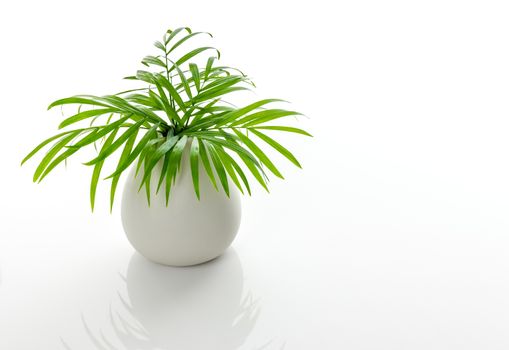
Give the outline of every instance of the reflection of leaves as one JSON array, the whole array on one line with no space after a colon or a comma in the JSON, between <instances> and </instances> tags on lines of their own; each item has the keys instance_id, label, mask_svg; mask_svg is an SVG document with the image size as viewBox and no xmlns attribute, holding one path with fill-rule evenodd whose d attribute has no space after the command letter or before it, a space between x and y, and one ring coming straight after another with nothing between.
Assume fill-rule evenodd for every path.
<instances>
[{"instance_id":1,"label":"reflection of leaves","mask_svg":"<svg viewBox=\"0 0 509 350\"><path fill-rule=\"evenodd\" d=\"M132 306L128 302L119 292L118 294L120 303L122 306L122 313L117 311L115 313L110 307L110 321L112 325L118 341L128 349L151 350L157 349L158 345L154 343L146 329L137 321L133 314ZM248 294L243 300L239 310L239 314L232 324L232 330L229 334L248 334L258 319L260 312L258 305L258 301L254 300L251 294ZM233 349L241 346L243 341L235 338L228 338L228 342L225 346L231 345ZM270 342L262 347L264 348L271 343ZM103 350L102 347L97 349Z\"/></svg>"},{"instance_id":2,"label":"reflection of leaves","mask_svg":"<svg viewBox=\"0 0 509 350\"><path fill-rule=\"evenodd\" d=\"M118 292L119 299L126 313L132 317L123 317L117 310L114 315L112 308L110 306L110 321L113 327L113 329L120 343L124 344L124 346L142 350L144 349L151 350L157 347L153 345L148 333L144 328L132 315L132 308L126 300Z\"/></svg>"},{"instance_id":3,"label":"reflection of leaves","mask_svg":"<svg viewBox=\"0 0 509 350\"><path fill-rule=\"evenodd\" d=\"M157 345L153 343L149 333L140 323L133 314L132 306L129 303L119 292L118 297L121 307L120 311L114 310L110 304L109 315L110 321L113 330L116 336L115 343L122 344L122 349L153 350L160 349ZM231 334L246 334L253 328L260 314L260 309L258 306L258 301L253 299L252 295L248 294L243 300L240 306L239 314L232 324L232 330ZM84 328L95 349L100 350L120 350L120 348L115 346L112 341L107 338L101 330L96 335L91 329L85 319L84 315L81 316ZM228 345L238 348L242 345L242 340L234 339L227 339ZM62 338L61 340L62 344L66 350L73 350ZM256 350L261 350L266 348L273 342L271 341Z\"/></svg>"},{"instance_id":4,"label":"reflection of leaves","mask_svg":"<svg viewBox=\"0 0 509 350\"><path fill-rule=\"evenodd\" d=\"M250 292L243 300L240 309L239 314L233 323L232 328L237 331L234 333L239 333L239 330L242 330L241 334L245 333L248 330L253 328L258 318L260 313L260 309L258 306L258 301L253 300L252 294ZM238 347L242 344L237 344Z\"/></svg>"},{"instance_id":5,"label":"reflection of leaves","mask_svg":"<svg viewBox=\"0 0 509 350\"><path fill-rule=\"evenodd\" d=\"M100 339L97 338L92 332L88 326L83 315L82 316L82 321L86 331L89 337L93 343L96 348L102 350L115 350L115 348L108 340L104 335L102 331L100 331Z\"/></svg>"},{"instance_id":6,"label":"reflection of leaves","mask_svg":"<svg viewBox=\"0 0 509 350\"><path fill-rule=\"evenodd\" d=\"M72 350L66 342L61 338L60 339L63 346L66 350Z\"/></svg>"},{"instance_id":7,"label":"reflection of leaves","mask_svg":"<svg viewBox=\"0 0 509 350\"><path fill-rule=\"evenodd\" d=\"M213 318L222 315L217 313L197 314L191 313L191 317L182 323L181 315L177 309L173 315L168 312L158 313L165 319L159 319L157 315L158 311L151 308L149 314L155 320L159 320L151 325L151 321L140 316L140 305L131 299L132 295L126 295L117 291L117 296L109 308L109 329L92 329L82 313L81 318L86 335L92 345L80 347L72 347L61 338L61 342L65 350L175 350L187 349L199 344L198 348L205 349L237 350L241 348L250 333L257 321L261 311L259 300L250 292L239 295L235 299L228 298L232 308L227 317L217 319ZM202 332L192 338L182 337L181 331L188 335L186 327L189 322L191 327L196 320L201 322L199 327L203 327ZM274 338L266 343L251 350L283 349ZM219 300L205 298L206 305ZM119 274L123 283L127 282L126 276ZM172 321L176 321L175 328L169 326ZM191 310L197 300L192 298ZM160 327L168 324L166 328ZM179 299L179 305L183 301ZM164 310L175 310L172 308Z\"/></svg>"}]
</instances>

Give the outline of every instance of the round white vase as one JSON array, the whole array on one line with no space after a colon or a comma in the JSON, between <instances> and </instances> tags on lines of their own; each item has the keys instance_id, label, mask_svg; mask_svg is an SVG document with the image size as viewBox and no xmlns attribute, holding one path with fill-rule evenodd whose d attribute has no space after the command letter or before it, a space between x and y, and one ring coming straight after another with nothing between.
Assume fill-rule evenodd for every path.
<instances>
[{"instance_id":1,"label":"round white vase","mask_svg":"<svg viewBox=\"0 0 509 350\"><path fill-rule=\"evenodd\" d=\"M234 239L240 226L241 214L240 194L235 186L230 186L230 197L228 198L217 181L219 192L214 188L201 164L199 176L200 180L200 200L198 200L194 191L189 161L188 148L183 153L181 168L174 185L172 185L168 205L166 203L164 182L156 195L156 190L162 166L161 162L152 170L151 187L151 201L149 207L144 187L140 192L139 185L143 176L142 168L135 177L135 168L131 169L124 187L121 206L121 217L124 230L129 241L132 245L141 255L154 262L166 265L177 266L188 266L202 263L214 259L223 253L230 245Z\"/></svg>"}]
</instances>

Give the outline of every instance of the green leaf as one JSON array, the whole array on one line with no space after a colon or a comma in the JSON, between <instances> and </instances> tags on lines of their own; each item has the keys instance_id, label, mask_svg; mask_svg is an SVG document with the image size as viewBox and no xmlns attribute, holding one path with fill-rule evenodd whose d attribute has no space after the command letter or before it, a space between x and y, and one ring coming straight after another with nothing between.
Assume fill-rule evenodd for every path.
<instances>
[{"instance_id":1,"label":"green leaf","mask_svg":"<svg viewBox=\"0 0 509 350\"><path fill-rule=\"evenodd\" d=\"M255 125L260 124L280 118L288 116L297 115L301 115L298 112L279 109L268 109L270 110L265 110L254 113L246 116L242 118L231 124L231 126L235 126L242 125L245 127L249 127Z\"/></svg>"},{"instance_id":2,"label":"green leaf","mask_svg":"<svg viewBox=\"0 0 509 350\"><path fill-rule=\"evenodd\" d=\"M251 132L267 143L288 159L295 165L300 168L302 168L300 164L293 154L280 144L273 139L266 135L254 129L249 129Z\"/></svg>"},{"instance_id":3,"label":"green leaf","mask_svg":"<svg viewBox=\"0 0 509 350\"><path fill-rule=\"evenodd\" d=\"M138 132L139 128L143 124L144 120L142 120L129 127L118 139L107 147L102 149L97 157L88 162L84 163L86 165L93 165L97 163L102 161L109 156L125 143L133 133Z\"/></svg>"},{"instance_id":4,"label":"green leaf","mask_svg":"<svg viewBox=\"0 0 509 350\"><path fill-rule=\"evenodd\" d=\"M140 80L154 84L158 92L159 92L159 96L156 96L153 92L149 92L149 94L157 103L161 105L163 110L172 121L179 122L180 120L179 116L171 105L163 89L161 82L160 75L140 70L136 73ZM155 114L149 110L150 113L155 115L158 120L164 124L168 124L161 119Z\"/></svg>"},{"instance_id":5,"label":"green leaf","mask_svg":"<svg viewBox=\"0 0 509 350\"><path fill-rule=\"evenodd\" d=\"M293 127L281 126L257 126L255 127L250 128L253 129L261 129L270 130L281 131L290 132L312 137L312 135L305 131L301 129Z\"/></svg>"},{"instance_id":6,"label":"green leaf","mask_svg":"<svg viewBox=\"0 0 509 350\"><path fill-rule=\"evenodd\" d=\"M207 151L203 142L203 141L198 138L197 138L199 145L199 150L200 158L208 176L215 189L218 190L217 184L216 181L209 159L207 152Z\"/></svg>"},{"instance_id":7,"label":"green leaf","mask_svg":"<svg viewBox=\"0 0 509 350\"><path fill-rule=\"evenodd\" d=\"M153 73L142 70L138 70L136 73L136 78L141 81L151 84L153 84L154 78L154 77Z\"/></svg>"},{"instance_id":8,"label":"green leaf","mask_svg":"<svg viewBox=\"0 0 509 350\"><path fill-rule=\"evenodd\" d=\"M138 161L136 167L135 173L135 177L137 177L140 169L147 157L149 158L152 152L153 153L157 147L154 147L155 145L160 144L162 140L161 141L162 138L155 137L155 138L150 139L140 153L138 157Z\"/></svg>"},{"instance_id":9,"label":"green leaf","mask_svg":"<svg viewBox=\"0 0 509 350\"><path fill-rule=\"evenodd\" d=\"M70 147L77 148L81 148L94 142L100 139L108 134L115 129L121 126L129 117L125 117L120 119L113 123L107 125L101 126L97 126L91 129L95 130L89 134L85 137L80 140Z\"/></svg>"},{"instance_id":10,"label":"green leaf","mask_svg":"<svg viewBox=\"0 0 509 350\"><path fill-rule=\"evenodd\" d=\"M216 143L231 150L235 152L240 156L243 156L250 160L255 166L261 167L259 162L253 154L237 143L230 140L225 140L218 138L215 136L207 136L207 132L202 132L195 134L199 137L210 142ZM221 135L219 132L217 134Z\"/></svg>"},{"instance_id":11,"label":"green leaf","mask_svg":"<svg viewBox=\"0 0 509 350\"><path fill-rule=\"evenodd\" d=\"M172 46L168 52L168 54L172 52L186 41L197 35L203 34L207 34L211 37L213 36L209 33L205 32L193 32L195 33L190 33L181 39L176 43Z\"/></svg>"},{"instance_id":12,"label":"green leaf","mask_svg":"<svg viewBox=\"0 0 509 350\"><path fill-rule=\"evenodd\" d=\"M51 162L40 176L38 180L39 183L59 164L63 161L66 161L67 158L82 148L75 146L83 141L88 139L92 135L95 139L101 132L92 132L76 143L71 146L66 146L67 150L61 154ZM109 125L100 127L103 128L109 127L109 129L113 124ZM93 129L97 129L97 127L93 128L83 129L88 131ZM112 131L110 128L108 131ZM107 134L103 135L104 136Z\"/></svg>"},{"instance_id":13,"label":"green leaf","mask_svg":"<svg viewBox=\"0 0 509 350\"><path fill-rule=\"evenodd\" d=\"M119 170L120 166L124 163L131 152L132 149L136 140L138 131L132 135L127 141L122 152L117 165L117 170ZM119 172L119 173L112 177L110 192L110 212L112 211L113 207L116 190L122 171Z\"/></svg>"},{"instance_id":14,"label":"green leaf","mask_svg":"<svg viewBox=\"0 0 509 350\"><path fill-rule=\"evenodd\" d=\"M145 181L144 182L145 186L145 190L148 207L150 207L151 203L151 185L150 187L151 181L151 173L152 172L147 169L148 164L151 159L151 155L147 155L147 156L144 160L144 176L148 174ZM142 181L142 185L139 190L141 190L141 187L143 187L143 183Z\"/></svg>"},{"instance_id":15,"label":"green leaf","mask_svg":"<svg viewBox=\"0 0 509 350\"><path fill-rule=\"evenodd\" d=\"M204 78L205 82L207 80L212 68L214 60L216 59L216 57L212 56L208 58L205 71L204 74Z\"/></svg>"},{"instance_id":16,"label":"green leaf","mask_svg":"<svg viewBox=\"0 0 509 350\"><path fill-rule=\"evenodd\" d=\"M76 137L83 131L77 130L63 138L54 145L48 152L41 161L36 169L33 177L33 181L36 182L39 180L43 172L51 161L58 153L59 151Z\"/></svg>"},{"instance_id":17,"label":"green leaf","mask_svg":"<svg viewBox=\"0 0 509 350\"><path fill-rule=\"evenodd\" d=\"M146 79L149 79L150 82L155 85L159 93L159 97L158 101L162 104L163 109L172 122L176 124L180 125L181 121L179 116L173 107L170 103L167 96L163 89L164 86L170 93L172 97L176 97L178 102L183 106L183 103L180 97L176 91L167 79L160 74L153 74L145 72L139 71L138 70L138 74L143 74Z\"/></svg>"},{"instance_id":18,"label":"green leaf","mask_svg":"<svg viewBox=\"0 0 509 350\"><path fill-rule=\"evenodd\" d=\"M240 191L243 195L244 192L242 187L236 174L231 162L231 157L225 152L221 146L214 146L214 148L222 163L229 176Z\"/></svg>"},{"instance_id":19,"label":"green leaf","mask_svg":"<svg viewBox=\"0 0 509 350\"><path fill-rule=\"evenodd\" d=\"M141 185L149 178L152 170L155 166L165 154L169 152L175 145L179 139L179 136L171 136L157 148L155 152L151 156L150 160L147 165L144 169L144 176L142 180Z\"/></svg>"},{"instance_id":20,"label":"green leaf","mask_svg":"<svg viewBox=\"0 0 509 350\"><path fill-rule=\"evenodd\" d=\"M210 99L228 94L234 92L241 91L245 91L249 90L248 88L244 87L231 87L227 88L208 93L199 97L196 96L194 99L197 102L201 102Z\"/></svg>"},{"instance_id":21,"label":"green leaf","mask_svg":"<svg viewBox=\"0 0 509 350\"><path fill-rule=\"evenodd\" d=\"M229 158L231 164L235 170L239 175L244 184L249 195L251 195L251 191L249 183L247 178L242 169L237 163L234 159L227 154Z\"/></svg>"},{"instance_id":22,"label":"green leaf","mask_svg":"<svg viewBox=\"0 0 509 350\"><path fill-rule=\"evenodd\" d=\"M181 83L185 91L189 98L190 99L194 98L193 97L189 84L184 74L180 68L177 64L171 61L170 61L173 65L177 71L178 74L181 80Z\"/></svg>"},{"instance_id":23,"label":"green leaf","mask_svg":"<svg viewBox=\"0 0 509 350\"><path fill-rule=\"evenodd\" d=\"M145 134L139 142L134 149L129 155L117 168L114 172L105 179L111 178L119 174L123 171L136 160L138 156L152 137L156 134L156 132L158 125L156 124Z\"/></svg>"},{"instance_id":24,"label":"green leaf","mask_svg":"<svg viewBox=\"0 0 509 350\"><path fill-rule=\"evenodd\" d=\"M131 104L125 99L118 96L112 95L104 96L101 99L111 104L119 109L123 111L123 114L131 113L131 118L136 121L140 120L141 118L145 117L153 122L162 124L167 125L165 121L152 111L142 106L135 106Z\"/></svg>"},{"instance_id":25,"label":"green leaf","mask_svg":"<svg viewBox=\"0 0 509 350\"><path fill-rule=\"evenodd\" d=\"M180 66L184 63L186 62L193 57L204 51L209 50L215 50L217 53L219 57L221 55L220 54L218 50L213 47L202 47L195 49L187 53L177 60L173 66L169 69L170 73L175 67L176 66Z\"/></svg>"},{"instance_id":26,"label":"green leaf","mask_svg":"<svg viewBox=\"0 0 509 350\"><path fill-rule=\"evenodd\" d=\"M45 146L51 142L61 137L62 136L79 131L83 131L85 129L80 129L78 130L73 130L61 133L58 134L47 139L42 142L36 147L22 160L21 165L22 165L27 161L40 150Z\"/></svg>"},{"instance_id":27,"label":"green leaf","mask_svg":"<svg viewBox=\"0 0 509 350\"><path fill-rule=\"evenodd\" d=\"M193 63L190 63L189 66L195 85L197 91L201 90L200 89L200 75L199 70L197 65Z\"/></svg>"},{"instance_id":28,"label":"green leaf","mask_svg":"<svg viewBox=\"0 0 509 350\"><path fill-rule=\"evenodd\" d=\"M278 99L264 99L251 104L242 108L234 110L224 116L222 121L217 124L220 126L229 123L246 114L264 105L275 102L284 102L284 100Z\"/></svg>"},{"instance_id":29,"label":"green leaf","mask_svg":"<svg viewBox=\"0 0 509 350\"><path fill-rule=\"evenodd\" d=\"M115 110L111 108L100 108L102 109L97 109L89 110L82 112L76 114L68 118L61 122L60 126L59 124L59 129L61 129L74 123L93 117L98 116L112 112L116 111Z\"/></svg>"},{"instance_id":30,"label":"green leaf","mask_svg":"<svg viewBox=\"0 0 509 350\"><path fill-rule=\"evenodd\" d=\"M266 191L269 192L267 185L259 170L258 169L253 163L250 159L242 155L239 155L239 156L253 175L255 178Z\"/></svg>"},{"instance_id":31,"label":"green leaf","mask_svg":"<svg viewBox=\"0 0 509 350\"><path fill-rule=\"evenodd\" d=\"M149 65L155 65L160 66L164 68L166 68L166 64L159 59L159 58L152 56L146 56L142 61L142 63L148 66Z\"/></svg>"},{"instance_id":32,"label":"green leaf","mask_svg":"<svg viewBox=\"0 0 509 350\"><path fill-rule=\"evenodd\" d=\"M180 170L180 165L182 154L183 151L187 143L188 136L184 135L183 135L174 147L171 153L175 155L173 161L175 161L177 166L175 167ZM172 159L170 159L171 163Z\"/></svg>"},{"instance_id":33,"label":"green leaf","mask_svg":"<svg viewBox=\"0 0 509 350\"><path fill-rule=\"evenodd\" d=\"M199 180L199 154L200 150L199 149L200 145L197 139L198 138L194 138L191 145L190 156L190 164L193 183L193 184L197 198L200 199Z\"/></svg>"},{"instance_id":34,"label":"green leaf","mask_svg":"<svg viewBox=\"0 0 509 350\"><path fill-rule=\"evenodd\" d=\"M155 47L163 51L164 52L166 52L166 48L165 48L164 44L163 44L159 41L155 41L154 44Z\"/></svg>"},{"instance_id":35,"label":"green leaf","mask_svg":"<svg viewBox=\"0 0 509 350\"><path fill-rule=\"evenodd\" d=\"M90 196L91 210L94 211L94 207L96 194L97 186L102 168L104 163L104 160L99 162L94 166L94 168L91 181L90 190ZM112 143L116 136L118 129L115 129L109 136L106 140L102 147L101 152L109 147Z\"/></svg>"},{"instance_id":36,"label":"green leaf","mask_svg":"<svg viewBox=\"0 0 509 350\"><path fill-rule=\"evenodd\" d=\"M196 105L192 106L199 111L198 112L194 114L193 118L189 126L188 130L193 129L200 120L207 114L213 114L218 111L222 108L230 108L231 110L231 107L221 106L220 105L218 110L217 106L213 106L221 99L217 99L213 100L203 107L201 107ZM212 115L211 118L207 118L205 122L212 119ZM214 123L211 124L214 125Z\"/></svg>"},{"instance_id":37,"label":"green leaf","mask_svg":"<svg viewBox=\"0 0 509 350\"><path fill-rule=\"evenodd\" d=\"M227 196L229 197L230 193L229 191L229 187L227 177L224 166L223 165L213 146L209 145L207 141L205 141L204 144L207 148L208 152L211 156L214 167L219 178L223 188Z\"/></svg>"},{"instance_id":38,"label":"green leaf","mask_svg":"<svg viewBox=\"0 0 509 350\"><path fill-rule=\"evenodd\" d=\"M193 105L189 107L184 114L181 119L182 121L182 125L184 125L184 129L186 129L188 124L189 119L190 119L193 114L193 113L197 108L199 106Z\"/></svg>"},{"instance_id":39,"label":"green leaf","mask_svg":"<svg viewBox=\"0 0 509 350\"><path fill-rule=\"evenodd\" d=\"M164 110L165 107L162 100L160 96L155 93L151 90L148 91L149 97L143 96L147 99L143 101L140 101L140 104L143 104L151 107L158 110Z\"/></svg>"},{"instance_id":40,"label":"green leaf","mask_svg":"<svg viewBox=\"0 0 509 350\"><path fill-rule=\"evenodd\" d=\"M282 179L281 173L262 150L260 144L266 143L296 165L301 166L293 154L267 134L264 130L287 132L310 136L305 130L287 126L266 125L279 118L301 114L296 112L279 109L266 109L267 104L282 101L277 99L263 99L239 108L224 100L225 96L236 91L249 90L250 85L256 86L244 73L235 68L214 64L220 57L220 52L211 46L195 47L176 55L176 60L170 59L169 54L173 55L193 38L204 33L200 32L193 33L190 28L182 27L164 34L163 40L153 43L159 51L154 55L145 56L141 62L153 71L139 71L135 77L126 77L146 83L144 87L104 96L78 95L56 100L47 109L57 106L79 104L78 112L63 119L58 128L63 128L85 120L90 122L90 127L60 133L40 143L22 160L23 164L44 148L50 147L34 172L34 181L39 182L55 167L85 146L102 144L95 158L85 164L94 165L91 182L90 198L93 211L97 188L105 160L122 147L123 149L115 169L108 178L112 178L110 194L110 211L113 205L115 193L121 174L134 163L135 174L144 165L144 172L141 185L147 189L147 198L150 204L150 183L155 167L162 163L162 170L158 180L157 189L166 181L166 201L181 169L183 153L187 143L186 138L191 138L189 159L194 190L198 199L203 195L200 183L201 162L211 183L218 190L218 181L229 197L231 183L251 194L246 168L268 192L266 168ZM195 61L200 54L210 50L214 52L202 68ZM93 126L96 120L102 120L104 115L105 125ZM182 70L183 66L189 66L189 70ZM241 167L241 161L246 165Z\"/></svg>"},{"instance_id":41,"label":"green leaf","mask_svg":"<svg viewBox=\"0 0 509 350\"><path fill-rule=\"evenodd\" d=\"M167 44L182 31L185 30L189 33L191 33L191 29L188 27L181 27L171 31L173 30L168 30L167 33L171 34L165 39L165 43Z\"/></svg>"},{"instance_id":42,"label":"green leaf","mask_svg":"<svg viewBox=\"0 0 509 350\"><path fill-rule=\"evenodd\" d=\"M232 129L242 141L260 160L273 174L283 179L285 178L282 175L272 162L258 146L245 135L237 129Z\"/></svg>"},{"instance_id":43,"label":"green leaf","mask_svg":"<svg viewBox=\"0 0 509 350\"><path fill-rule=\"evenodd\" d=\"M56 158L49 164L41 175L38 180L38 183L40 183L56 166L73 154L79 150L77 149L67 149L66 151L61 154Z\"/></svg>"},{"instance_id":44,"label":"green leaf","mask_svg":"<svg viewBox=\"0 0 509 350\"><path fill-rule=\"evenodd\" d=\"M168 153L167 152L164 156L163 165L161 171L160 177L158 183L156 191L156 195L158 192L159 194L160 188L166 176L167 168L168 170L169 158L170 154Z\"/></svg>"},{"instance_id":45,"label":"green leaf","mask_svg":"<svg viewBox=\"0 0 509 350\"><path fill-rule=\"evenodd\" d=\"M163 87L170 93L170 95L175 101L182 111L186 112L186 107L182 99L177 91L170 81L168 81L165 77L160 74L159 73L156 77L158 81L161 85Z\"/></svg>"},{"instance_id":46,"label":"green leaf","mask_svg":"<svg viewBox=\"0 0 509 350\"><path fill-rule=\"evenodd\" d=\"M174 124L179 125L180 123L180 118L179 116L172 106L171 106L167 96L166 95L160 82L156 79L155 78L154 83L159 93L159 96L161 100L163 107L163 109L172 122Z\"/></svg>"},{"instance_id":47,"label":"green leaf","mask_svg":"<svg viewBox=\"0 0 509 350\"><path fill-rule=\"evenodd\" d=\"M212 89L216 89L216 90L235 85L244 81L244 77L236 75L233 75L229 76L223 76L213 79L213 81L203 87L202 95L208 92Z\"/></svg>"},{"instance_id":48,"label":"green leaf","mask_svg":"<svg viewBox=\"0 0 509 350\"><path fill-rule=\"evenodd\" d=\"M183 149L184 149L187 142L187 136L183 136L179 141L173 148L172 152L170 153L167 172L166 179L166 206L169 202L169 196L172 184L174 183L179 170L182 156Z\"/></svg>"},{"instance_id":49,"label":"green leaf","mask_svg":"<svg viewBox=\"0 0 509 350\"><path fill-rule=\"evenodd\" d=\"M246 151L250 155L248 156L243 153L237 153L237 154L245 164L250 171L256 179L268 193L269 191L266 182L268 179L263 169L258 161L253 155ZM221 133L225 139L229 141L230 144L237 144L238 137L228 133L223 130ZM232 162L232 166L234 166L241 177L245 183L246 187L248 190L249 194L251 194L247 180L243 174L242 169L234 162Z\"/></svg>"},{"instance_id":50,"label":"green leaf","mask_svg":"<svg viewBox=\"0 0 509 350\"><path fill-rule=\"evenodd\" d=\"M110 107L110 106L102 101L98 97L90 95L77 95L71 97L60 99L55 101L48 106L48 110L56 106L67 104L82 104L100 106L106 107Z\"/></svg>"},{"instance_id":51,"label":"green leaf","mask_svg":"<svg viewBox=\"0 0 509 350\"><path fill-rule=\"evenodd\" d=\"M170 153L168 164L168 166L166 170L165 179L165 198L166 206L168 206L170 195L172 185L174 177L175 175L176 177L176 172L175 165L173 164L172 163L170 168L170 161L172 157Z\"/></svg>"}]
</instances>

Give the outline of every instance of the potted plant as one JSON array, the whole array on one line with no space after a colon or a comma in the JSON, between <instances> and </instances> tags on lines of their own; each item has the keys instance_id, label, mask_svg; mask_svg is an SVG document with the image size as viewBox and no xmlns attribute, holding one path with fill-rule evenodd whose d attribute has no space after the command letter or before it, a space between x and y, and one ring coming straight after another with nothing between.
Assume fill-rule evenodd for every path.
<instances>
[{"instance_id":1,"label":"potted plant","mask_svg":"<svg viewBox=\"0 0 509 350\"><path fill-rule=\"evenodd\" d=\"M276 99L263 99L238 108L225 100L226 95L254 87L252 81L239 70L217 64L220 57L219 51L212 47L197 47L178 54L194 37L210 33L193 32L188 28L179 28L165 33L162 41L155 41L158 55L145 57L142 62L147 68L125 79L136 80L145 85L139 88L105 96L79 95L61 99L50 104L49 108L67 105L78 105L78 111L62 121L58 127L65 130L43 141L23 159L22 164L44 148L51 146L38 165L33 176L34 182L41 182L53 169L83 148L96 147L98 154L84 165L93 167L90 189L90 200L93 211L97 188L105 162L114 159L113 168L105 178L110 181L110 208L112 208L119 179L125 172L129 172L124 189L121 208L122 223L127 237L136 250L150 260L167 265L183 266L201 263L219 256L232 242L240 224L241 211L239 193L252 194L248 175L253 178L267 191L268 172L282 179L281 173L259 145L264 144L273 148L298 167L299 163L293 154L267 134L271 132L289 132L310 136L305 130L279 124L281 118L299 115L296 111L269 107L284 101ZM194 60L208 52L214 54L200 64Z\"/></svg>"}]
</instances>

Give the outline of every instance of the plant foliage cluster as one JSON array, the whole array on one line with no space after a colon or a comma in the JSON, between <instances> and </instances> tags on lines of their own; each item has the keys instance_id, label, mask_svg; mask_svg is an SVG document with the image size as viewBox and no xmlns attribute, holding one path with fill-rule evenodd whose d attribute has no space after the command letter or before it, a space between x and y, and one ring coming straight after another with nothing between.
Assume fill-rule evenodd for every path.
<instances>
[{"instance_id":1,"label":"plant foliage cluster","mask_svg":"<svg viewBox=\"0 0 509 350\"><path fill-rule=\"evenodd\" d=\"M225 101L224 97L236 91L249 90L255 84L238 69L219 65L220 52L212 47L198 47L174 57L191 39L199 35L212 35L202 32L192 32L188 27L166 31L162 41L155 41L154 46L159 50L156 56L146 56L141 62L148 68L126 78L143 82L145 87L104 96L79 95L61 99L51 103L48 109L65 105L79 105L77 113L60 122L59 128L66 130L43 141L23 159L22 164L46 146L51 146L36 168L33 178L34 182L40 182L56 167L84 147L94 145L97 149L97 155L85 164L93 167L90 191L91 206L93 211L97 187L104 163L117 153L115 170L105 178L111 180L110 203L112 208L119 178L131 165L136 166L137 175L141 168L140 190L145 186L149 204L151 175L157 164L163 164L157 184L157 191L164 189L167 203L181 165L183 154L188 154L196 197L200 198L200 188L199 167L201 162L208 178L216 189L222 188L229 196L229 179L243 193L251 193L248 175L253 177L267 191L267 171L282 179L282 175L260 146L261 142L271 146L299 168L299 163L293 154L266 133L272 131L290 132L310 136L306 131L274 122L281 118L298 115L295 111L269 107L282 100L274 99L263 99L242 107L237 107ZM191 60L204 52L214 53L201 66ZM185 147L190 147L189 152L184 152Z\"/></svg>"}]
</instances>

